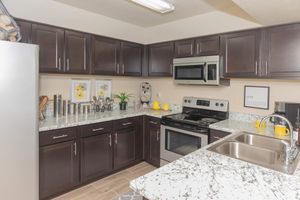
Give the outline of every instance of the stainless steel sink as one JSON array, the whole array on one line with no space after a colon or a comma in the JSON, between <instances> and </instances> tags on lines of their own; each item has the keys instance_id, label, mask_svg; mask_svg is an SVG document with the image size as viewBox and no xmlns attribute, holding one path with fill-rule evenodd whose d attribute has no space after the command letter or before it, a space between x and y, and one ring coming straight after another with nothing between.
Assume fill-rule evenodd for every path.
<instances>
[{"instance_id":1,"label":"stainless steel sink","mask_svg":"<svg viewBox=\"0 0 300 200\"><path fill-rule=\"evenodd\" d=\"M278 171L289 174L293 174L295 170L300 159L300 154L298 154L292 163L286 164L283 159L283 153L284 145L282 140L274 138L263 136L258 135L245 132L241 132L243 133L236 134L208 148L208 150L237 159L245 161Z\"/></svg>"}]
</instances>

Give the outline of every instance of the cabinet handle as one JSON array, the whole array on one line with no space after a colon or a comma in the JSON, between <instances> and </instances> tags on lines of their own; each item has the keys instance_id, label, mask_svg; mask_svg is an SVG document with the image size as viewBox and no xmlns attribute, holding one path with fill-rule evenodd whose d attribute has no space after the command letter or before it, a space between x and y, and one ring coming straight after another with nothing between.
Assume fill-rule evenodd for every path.
<instances>
[{"instance_id":1,"label":"cabinet handle","mask_svg":"<svg viewBox=\"0 0 300 200\"><path fill-rule=\"evenodd\" d=\"M197 43L196 46L196 54L199 55L199 43Z\"/></svg>"},{"instance_id":2,"label":"cabinet handle","mask_svg":"<svg viewBox=\"0 0 300 200\"><path fill-rule=\"evenodd\" d=\"M59 56L58 61L58 68L60 72L61 69L61 58Z\"/></svg>"},{"instance_id":3,"label":"cabinet handle","mask_svg":"<svg viewBox=\"0 0 300 200\"><path fill-rule=\"evenodd\" d=\"M54 140L64 138L69 136L64 134L63 135L57 136L53 136L52 140L53 139Z\"/></svg>"},{"instance_id":4,"label":"cabinet handle","mask_svg":"<svg viewBox=\"0 0 300 200\"><path fill-rule=\"evenodd\" d=\"M118 75L120 71L119 67L120 67L118 63L117 66L117 73Z\"/></svg>"},{"instance_id":5,"label":"cabinet handle","mask_svg":"<svg viewBox=\"0 0 300 200\"><path fill-rule=\"evenodd\" d=\"M109 145L111 148L112 144L112 137L110 133L108 137L109 137Z\"/></svg>"},{"instance_id":6,"label":"cabinet handle","mask_svg":"<svg viewBox=\"0 0 300 200\"><path fill-rule=\"evenodd\" d=\"M158 125L158 123L153 121L149 121L149 123L156 125Z\"/></svg>"},{"instance_id":7,"label":"cabinet handle","mask_svg":"<svg viewBox=\"0 0 300 200\"><path fill-rule=\"evenodd\" d=\"M190 48L191 52L191 57L194 53L193 50L194 52L193 47L193 46L192 44Z\"/></svg>"},{"instance_id":8,"label":"cabinet handle","mask_svg":"<svg viewBox=\"0 0 300 200\"><path fill-rule=\"evenodd\" d=\"M130 122L125 123L121 124L124 126L131 125L133 123Z\"/></svg>"},{"instance_id":9,"label":"cabinet handle","mask_svg":"<svg viewBox=\"0 0 300 200\"><path fill-rule=\"evenodd\" d=\"M268 61L266 61L265 66L265 72L267 76L268 73Z\"/></svg>"},{"instance_id":10,"label":"cabinet handle","mask_svg":"<svg viewBox=\"0 0 300 200\"><path fill-rule=\"evenodd\" d=\"M160 131L157 131L156 133L156 137L157 141L159 141Z\"/></svg>"},{"instance_id":11,"label":"cabinet handle","mask_svg":"<svg viewBox=\"0 0 300 200\"><path fill-rule=\"evenodd\" d=\"M118 142L118 135L119 134L115 133L115 144L119 143Z\"/></svg>"},{"instance_id":12,"label":"cabinet handle","mask_svg":"<svg viewBox=\"0 0 300 200\"><path fill-rule=\"evenodd\" d=\"M70 69L70 66L69 57L67 60L67 71L71 70Z\"/></svg>"},{"instance_id":13,"label":"cabinet handle","mask_svg":"<svg viewBox=\"0 0 300 200\"><path fill-rule=\"evenodd\" d=\"M100 131L105 129L103 128L95 128L97 129L92 129L93 133L94 132Z\"/></svg>"},{"instance_id":14,"label":"cabinet handle","mask_svg":"<svg viewBox=\"0 0 300 200\"><path fill-rule=\"evenodd\" d=\"M123 72L122 74L125 74L125 66L126 65L122 64L122 68Z\"/></svg>"},{"instance_id":15,"label":"cabinet handle","mask_svg":"<svg viewBox=\"0 0 300 200\"><path fill-rule=\"evenodd\" d=\"M77 156L77 144L78 143L74 142L74 155Z\"/></svg>"},{"instance_id":16,"label":"cabinet handle","mask_svg":"<svg viewBox=\"0 0 300 200\"><path fill-rule=\"evenodd\" d=\"M257 76L258 70L258 64L256 60L255 64L255 68L256 72L255 70Z\"/></svg>"},{"instance_id":17,"label":"cabinet handle","mask_svg":"<svg viewBox=\"0 0 300 200\"><path fill-rule=\"evenodd\" d=\"M213 136L213 138L218 140L223 138L220 137L214 136Z\"/></svg>"},{"instance_id":18,"label":"cabinet handle","mask_svg":"<svg viewBox=\"0 0 300 200\"><path fill-rule=\"evenodd\" d=\"M170 63L170 73L172 76L173 72L173 65L174 64Z\"/></svg>"}]
</instances>

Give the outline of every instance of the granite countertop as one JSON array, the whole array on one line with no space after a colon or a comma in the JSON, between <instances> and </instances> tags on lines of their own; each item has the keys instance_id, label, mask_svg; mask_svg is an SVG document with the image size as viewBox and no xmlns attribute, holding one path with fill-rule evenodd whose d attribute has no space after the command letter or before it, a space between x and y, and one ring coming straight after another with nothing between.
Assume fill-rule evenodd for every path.
<instances>
[{"instance_id":1,"label":"granite countertop","mask_svg":"<svg viewBox=\"0 0 300 200\"><path fill-rule=\"evenodd\" d=\"M125 118L145 115L160 118L165 115L173 114L181 112L180 107L179 109L175 109L171 111L166 111L158 110L158 111L150 109L139 109L129 108L125 111L116 110L112 111L108 112L108 111L101 113L102 112L96 113L92 113L75 115L71 115L60 117L49 117L39 123L39 131L41 132L45 131L58 129L63 128L72 127L89 124L107 121L120 119Z\"/></svg>"},{"instance_id":2,"label":"granite countertop","mask_svg":"<svg viewBox=\"0 0 300 200\"><path fill-rule=\"evenodd\" d=\"M130 187L136 192L150 200L204 200L208 199L219 200L290 200L300 199L300 165L293 175L289 175L265 168L253 164L228 157L206 150L210 145L207 146L173 162L145 175L138 178L130 182Z\"/></svg>"},{"instance_id":3,"label":"granite countertop","mask_svg":"<svg viewBox=\"0 0 300 200\"><path fill-rule=\"evenodd\" d=\"M293 175L289 175L246 162L215 153L207 150L214 143L188 155L158 169L150 173L131 181L130 186L133 190L146 198L150 200L202 200L206 199L221 200L285 200L300 199L300 168L299 164ZM251 122L229 119L210 125L210 128L228 132L235 134L241 131L245 131L258 134L262 134L268 136L273 137L273 127L269 126L263 132L255 128L255 124L252 120ZM231 136L227 136L217 142L221 142Z\"/></svg>"}]
</instances>

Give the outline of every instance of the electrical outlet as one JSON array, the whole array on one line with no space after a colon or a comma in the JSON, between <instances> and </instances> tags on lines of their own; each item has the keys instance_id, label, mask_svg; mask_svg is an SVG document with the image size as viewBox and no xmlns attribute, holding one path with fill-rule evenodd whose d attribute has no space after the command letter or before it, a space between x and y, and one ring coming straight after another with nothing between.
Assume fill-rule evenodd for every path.
<instances>
[{"instance_id":1,"label":"electrical outlet","mask_svg":"<svg viewBox=\"0 0 300 200\"><path fill-rule=\"evenodd\" d=\"M155 95L159 98L161 97L161 93L159 92Z\"/></svg>"}]
</instances>

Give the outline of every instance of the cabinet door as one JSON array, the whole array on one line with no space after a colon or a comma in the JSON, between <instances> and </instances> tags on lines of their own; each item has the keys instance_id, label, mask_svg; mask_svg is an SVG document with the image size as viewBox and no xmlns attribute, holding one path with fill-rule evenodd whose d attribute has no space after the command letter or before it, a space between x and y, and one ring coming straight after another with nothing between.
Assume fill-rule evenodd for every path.
<instances>
[{"instance_id":1,"label":"cabinet door","mask_svg":"<svg viewBox=\"0 0 300 200\"><path fill-rule=\"evenodd\" d=\"M200 56L215 55L219 55L220 43L220 37L218 36L214 36L210 37L205 37L196 39L196 56Z\"/></svg>"},{"instance_id":2,"label":"cabinet door","mask_svg":"<svg viewBox=\"0 0 300 200\"><path fill-rule=\"evenodd\" d=\"M125 129L117 131L114 135L114 169L119 169L127 166L134 162L136 158L136 129L134 128L128 128L130 129Z\"/></svg>"},{"instance_id":3,"label":"cabinet door","mask_svg":"<svg viewBox=\"0 0 300 200\"><path fill-rule=\"evenodd\" d=\"M147 162L157 167L161 166L160 165L160 119L151 117L146 117L145 124L145 157Z\"/></svg>"},{"instance_id":4,"label":"cabinet door","mask_svg":"<svg viewBox=\"0 0 300 200\"><path fill-rule=\"evenodd\" d=\"M175 56L176 58L185 57L190 57L194 56L194 49L195 43L194 39L188 39L190 40L185 40L175 41Z\"/></svg>"},{"instance_id":5,"label":"cabinet door","mask_svg":"<svg viewBox=\"0 0 300 200\"><path fill-rule=\"evenodd\" d=\"M210 128L209 143L212 143L219 140L220 139L232 133L217 130L211 129Z\"/></svg>"},{"instance_id":6,"label":"cabinet door","mask_svg":"<svg viewBox=\"0 0 300 200\"><path fill-rule=\"evenodd\" d=\"M89 72L89 50L90 38L88 34L81 33L72 31L65 31L65 72L70 73L88 74Z\"/></svg>"},{"instance_id":7,"label":"cabinet door","mask_svg":"<svg viewBox=\"0 0 300 200\"><path fill-rule=\"evenodd\" d=\"M263 64L264 68L263 72L265 76L270 77L279 78L283 77L292 78L300 77L300 24L295 24L291 25L287 25L276 27L266 29L265 52L265 56Z\"/></svg>"},{"instance_id":8,"label":"cabinet door","mask_svg":"<svg viewBox=\"0 0 300 200\"><path fill-rule=\"evenodd\" d=\"M122 42L122 49L121 57L122 62L121 67L122 71L120 72L122 75L137 76L141 76L142 72L142 65L143 53L142 55L143 50L143 46L138 44L125 42Z\"/></svg>"},{"instance_id":9,"label":"cabinet door","mask_svg":"<svg viewBox=\"0 0 300 200\"><path fill-rule=\"evenodd\" d=\"M95 179L104 175L107 174L112 171L112 137L111 133L107 133L109 134L103 134L90 137L82 138L81 141L81 180L84 182Z\"/></svg>"},{"instance_id":10,"label":"cabinet door","mask_svg":"<svg viewBox=\"0 0 300 200\"><path fill-rule=\"evenodd\" d=\"M120 71L119 61L120 43L118 40L104 38L102 37L93 36L92 39L92 71L94 74L105 75L115 75L119 73Z\"/></svg>"},{"instance_id":11,"label":"cabinet door","mask_svg":"<svg viewBox=\"0 0 300 200\"><path fill-rule=\"evenodd\" d=\"M225 77L255 77L259 75L259 48L260 36L259 31L253 30L255 31L250 31L234 33L225 35L223 35L221 39L222 47L223 64L224 74Z\"/></svg>"},{"instance_id":12,"label":"cabinet door","mask_svg":"<svg viewBox=\"0 0 300 200\"><path fill-rule=\"evenodd\" d=\"M79 183L79 173L78 169L79 165L78 160L77 145L74 139L66 142L45 146L40 147L39 157L40 159L40 175L39 179L40 183L40 199L44 199L71 189Z\"/></svg>"},{"instance_id":13,"label":"cabinet door","mask_svg":"<svg viewBox=\"0 0 300 200\"><path fill-rule=\"evenodd\" d=\"M20 29L22 39L21 40L22 43L30 43L31 41L31 36L32 24L29 22L24 21L20 20L16 20L16 22Z\"/></svg>"},{"instance_id":14,"label":"cabinet door","mask_svg":"<svg viewBox=\"0 0 300 200\"><path fill-rule=\"evenodd\" d=\"M172 42L167 42L165 43L164 43L149 45L149 66L148 72L149 70L149 76L172 76L173 72L173 65L174 47L174 43Z\"/></svg>"},{"instance_id":15,"label":"cabinet door","mask_svg":"<svg viewBox=\"0 0 300 200\"><path fill-rule=\"evenodd\" d=\"M40 72L49 72L47 73L56 72L61 72L63 69L63 56L64 30L62 29L56 28L54 27L35 24L33 24L32 27L32 43L35 44L39 45L40 49L39 50L39 58Z\"/></svg>"}]
</instances>

